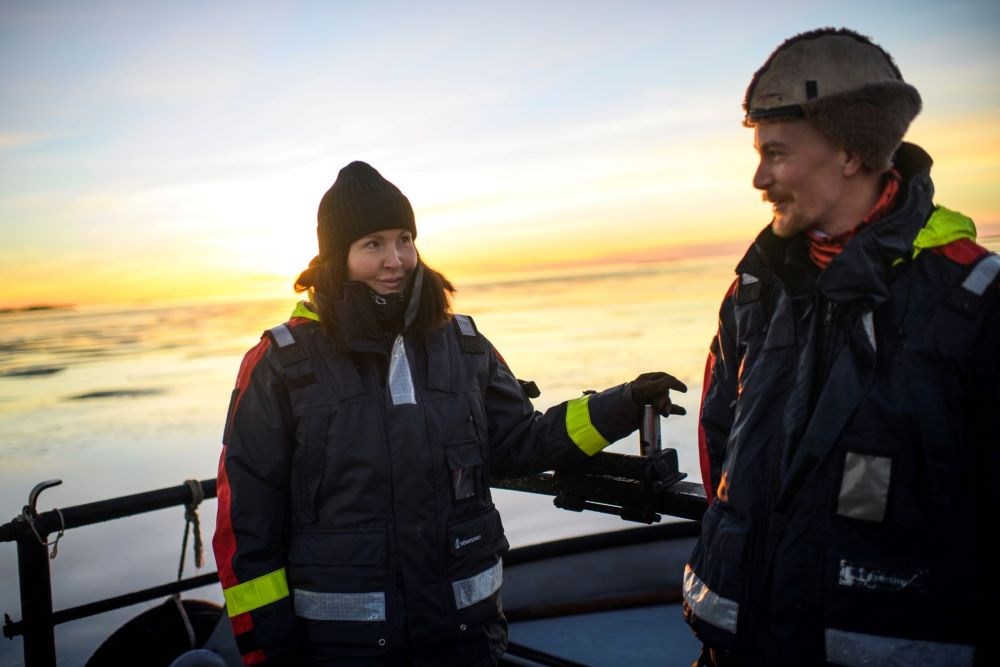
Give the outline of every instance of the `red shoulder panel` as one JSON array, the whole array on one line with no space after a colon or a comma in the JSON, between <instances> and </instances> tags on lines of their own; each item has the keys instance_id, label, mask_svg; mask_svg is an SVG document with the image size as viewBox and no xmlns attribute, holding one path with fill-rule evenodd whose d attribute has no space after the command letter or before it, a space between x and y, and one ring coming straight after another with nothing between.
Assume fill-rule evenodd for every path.
<instances>
[{"instance_id":1,"label":"red shoulder panel","mask_svg":"<svg viewBox=\"0 0 1000 667\"><path fill-rule=\"evenodd\" d=\"M942 255L961 265L971 265L990 251L969 239L960 239L945 245L933 248L932 251Z\"/></svg>"}]
</instances>

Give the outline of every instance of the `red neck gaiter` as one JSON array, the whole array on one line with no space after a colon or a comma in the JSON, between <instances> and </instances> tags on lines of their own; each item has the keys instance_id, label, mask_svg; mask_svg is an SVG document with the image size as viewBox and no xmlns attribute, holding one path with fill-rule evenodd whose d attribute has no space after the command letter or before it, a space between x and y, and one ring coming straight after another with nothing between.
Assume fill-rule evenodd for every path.
<instances>
[{"instance_id":1,"label":"red neck gaiter","mask_svg":"<svg viewBox=\"0 0 1000 667\"><path fill-rule=\"evenodd\" d=\"M901 176L897 170L893 169L886 174L886 181L882 192L878 200L872 209L856 227L835 237L831 237L817 230L807 232L810 258L821 270L825 269L855 235L869 225L881 219L887 215L894 204L900 189Z\"/></svg>"}]
</instances>

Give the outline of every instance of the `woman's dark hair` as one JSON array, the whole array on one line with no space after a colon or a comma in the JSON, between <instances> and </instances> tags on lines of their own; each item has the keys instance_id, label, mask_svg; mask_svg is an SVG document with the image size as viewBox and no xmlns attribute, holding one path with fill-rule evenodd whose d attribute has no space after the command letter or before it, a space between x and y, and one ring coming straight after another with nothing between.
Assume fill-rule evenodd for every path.
<instances>
[{"instance_id":1,"label":"woman's dark hair","mask_svg":"<svg viewBox=\"0 0 1000 667\"><path fill-rule=\"evenodd\" d=\"M301 272L294 284L295 291L300 293L311 290L313 302L316 307L324 330L337 349L341 349L341 342L337 334L337 326L334 303L343 297L344 284L349 281L347 267L347 249L332 251L326 261L321 261L318 256L313 258L306 269ZM419 307L410 331L422 336L450 321L451 317L451 299L456 290L453 284L442 274L423 263L418 254L418 264L423 266Z\"/></svg>"}]
</instances>

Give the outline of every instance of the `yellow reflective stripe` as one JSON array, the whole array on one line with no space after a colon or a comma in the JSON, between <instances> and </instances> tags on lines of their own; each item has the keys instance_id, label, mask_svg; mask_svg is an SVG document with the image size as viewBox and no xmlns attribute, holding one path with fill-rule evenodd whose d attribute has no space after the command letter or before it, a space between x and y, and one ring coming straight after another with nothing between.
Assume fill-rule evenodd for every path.
<instances>
[{"instance_id":1,"label":"yellow reflective stripe","mask_svg":"<svg viewBox=\"0 0 1000 667\"><path fill-rule=\"evenodd\" d=\"M231 617L254 610L289 596L285 569L282 568L272 572L223 590L228 614Z\"/></svg>"},{"instance_id":2,"label":"yellow reflective stripe","mask_svg":"<svg viewBox=\"0 0 1000 667\"><path fill-rule=\"evenodd\" d=\"M300 317L309 319L319 322L320 318L319 314L311 310L306 303L299 301L296 305L290 318Z\"/></svg>"},{"instance_id":3,"label":"yellow reflective stripe","mask_svg":"<svg viewBox=\"0 0 1000 667\"><path fill-rule=\"evenodd\" d=\"M569 436L576 445L585 453L590 456L602 450L610 444L593 425L590 416L589 407L590 393L567 402L566 419L566 429Z\"/></svg>"}]
</instances>

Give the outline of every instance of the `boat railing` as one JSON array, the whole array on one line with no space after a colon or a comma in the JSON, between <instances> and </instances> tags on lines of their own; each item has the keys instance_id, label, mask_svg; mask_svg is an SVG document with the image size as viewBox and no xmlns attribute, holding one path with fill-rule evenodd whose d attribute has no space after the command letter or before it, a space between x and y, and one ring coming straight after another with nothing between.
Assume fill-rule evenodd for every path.
<instances>
[{"instance_id":1,"label":"boat railing","mask_svg":"<svg viewBox=\"0 0 1000 667\"><path fill-rule=\"evenodd\" d=\"M185 578L176 581L60 610L53 610L49 547L56 548L59 536L67 530L182 505L195 508L202 500L216 497L216 479L190 480L181 485L43 512L36 510L37 498L46 489L59 484L61 480L51 480L35 485L20 515L0 527L0 542L16 542L22 619L15 621L5 612L3 633L6 638L23 637L24 664L30 667L48 667L56 665L55 626L60 624L212 584L219 580L217 571ZM513 479L491 479L491 487L552 496L557 507L573 511L595 511L617 515L626 520L648 523L659 521L661 514L699 521L706 507L705 494L700 484L681 481L686 475L677 472L676 450L665 449L649 457L607 453L598 454L582 468ZM58 538L51 543L48 538L54 534Z\"/></svg>"},{"instance_id":2,"label":"boat railing","mask_svg":"<svg viewBox=\"0 0 1000 667\"><path fill-rule=\"evenodd\" d=\"M208 573L129 593L57 611L53 610L50 566L50 536L71 529L182 505L187 505L216 496L216 479L189 482L176 486L38 513L36 506L38 496L46 489L61 483L59 479L43 482L34 487L20 515L0 527L0 542L16 542L22 620L14 621L4 613L3 635L9 639L22 635L24 663L32 667L56 665L54 630L56 625L218 582L217 572Z\"/></svg>"}]
</instances>

